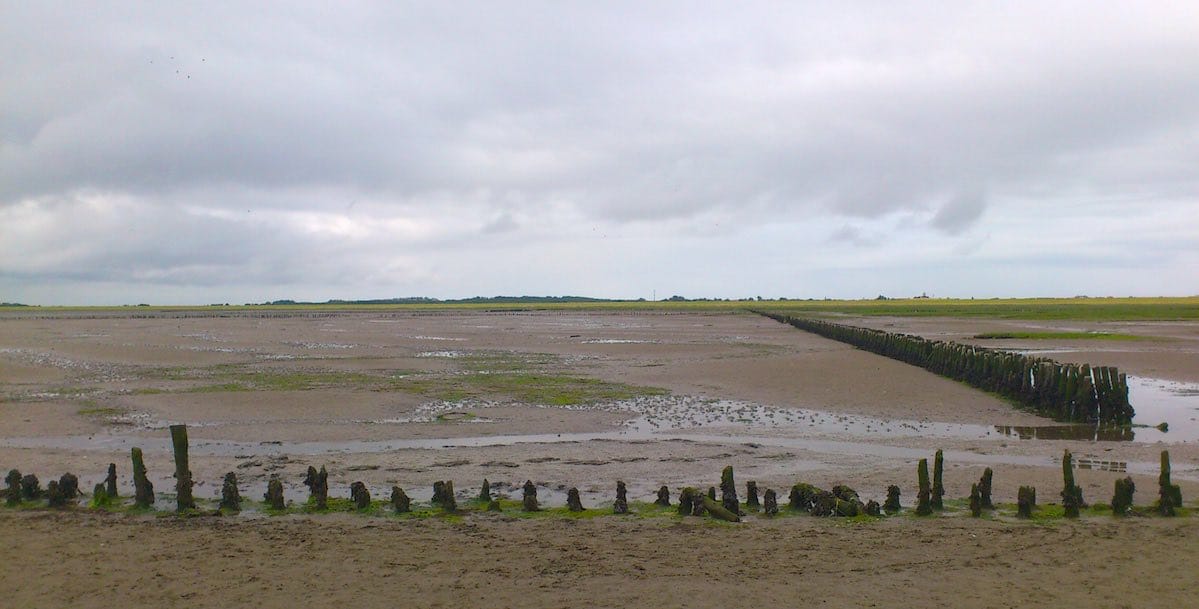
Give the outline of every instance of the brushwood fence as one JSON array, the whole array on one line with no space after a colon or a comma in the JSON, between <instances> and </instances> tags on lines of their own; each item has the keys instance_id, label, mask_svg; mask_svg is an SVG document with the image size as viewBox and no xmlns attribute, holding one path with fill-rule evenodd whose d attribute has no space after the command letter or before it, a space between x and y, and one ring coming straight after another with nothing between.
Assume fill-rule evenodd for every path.
<instances>
[{"instance_id":1,"label":"brushwood fence","mask_svg":"<svg viewBox=\"0 0 1199 609\"><path fill-rule=\"evenodd\" d=\"M1113 424L1129 424L1136 413L1129 402L1126 376L1113 367L1096 367L1058 362L1045 358L947 341L930 340L923 337L760 311L754 312L802 330L901 361L1000 395L1040 414L1064 421Z\"/></svg>"}]
</instances>

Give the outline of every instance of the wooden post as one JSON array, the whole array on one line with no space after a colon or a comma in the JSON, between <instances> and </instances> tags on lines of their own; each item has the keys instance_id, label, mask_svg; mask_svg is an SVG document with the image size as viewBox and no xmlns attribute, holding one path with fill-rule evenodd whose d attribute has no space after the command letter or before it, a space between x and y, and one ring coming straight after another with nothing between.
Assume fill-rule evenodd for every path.
<instances>
[{"instance_id":1,"label":"wooden post","mask_svg":"<svg viewBox=\"0 0 1199 609\"><path fill-rule=\"evenodd\" d=\"M705 496L701 496L704 508L709 514L715 518L731 522L740 522L739 515L727 509L723 504Z\"/></svg>"},{"instance_id":2,"label":"wooden post","mask_svg":"<svg viewBox=\"0 0 1199 609\"><path fill-rule=\"evenodd\" d=\"M680 491L679 498L678 513L684 516L688 516L692 514L693 510L693 504L696 500L697 490L691 487L685 487Z\"/></svg>"},{"instance_id":3,"label":"wooden post","mask_svg":"<svg viewBox=\"0 0 1199 609\"><path fill-rule=\"evenodd\" d=\"M227 510L235 512L240 511L240 503L241 499L237 484L237 478L235 472L227 472L224 477L222 487L222 498L220 504L221 509Z\"/></svg>"},{"instance_id":4,"label":"wooden post","mask_svg":"<svg viewBox=\"0 0 1199 609\"><path fill-rule=\"evenodd\" d=\"M539 504L537 498L537 490L535 485L528 479L522 488L522 507L524 511L535 512L540 510Z\"/></svg>"},{"instance_id":5,"label":"wooden post","mask_svg":"<svg viewBox=\"0 0 1199 609\"><path fill-rule=\"evenodd\" d=\"M1175 516L1175 507L1181 507L1182 503L1180 487L1171 483L1171 465L1168 451L1163 450L1160 457L1161 461L1161 468L1159 476L1159 495L1158 508L1160 516Z\"/></svg>"},{"instance_id":6,"label":"wooden post","mask_svg":"<svg viewBox=\"0 0 1199 609\"><path fill-rule=\"evenodd\" d=\"M393 486L391 492L391 503L396 514L405 513L410 512L410 499L403 490L403 489L397 486Z\"/></svg>"},{"instance_id":7,"label":"wooden post","mask_svg":"<svg viewBox=\"0 0 1199 609\"><path fill-rule=\"evenodd\" d=\"M448 480L443 482L443 496L441 506L445 512L453 513L457 511L457 506L455 493L452 481Z\"/></svg>"},{"instance_id":8,"label":"wooden post","mask_svg":"<svg viewBox=\"0 0 1199 609\"><path fill-rule=\"evenodd\" d=\"M105 479L105 488L107 496L111 499L116 499L118 496L117 482L116 467L116 463L110 463L107 471L107 475Z\"/></svg>"},{"instance_id":9,"label":"wooden post","mask_svg":"<svg viewBox=\"0 0 1199 609\"><path fill-rule=\"evenodd\" d=\"M615 514L627 514L629 511L627 500L627 491L625 483L622 481L617 481L616 492L616 501L615 499L613 510Z\"/></svg>"},{"instance_id":10,"label":"wooden post","mask_svg":"<svg viewBox=\"0 0 1199 609\"><path fill-rule=\"evenodd\" d=\"M989 467L985 469L978 485L980 495L981 507L984 509L994 509L992 498L992 489L993 471Z\"/></svg>"},{"instance_id":11,"label":"wooden post","mask_svg":"<svg viewBox=\"0 0 1199 609\"><path fill-rule=\"evenodd\" d=\"M657 493L657 497L654 504L664 507L670 507L670 494L668 486L662 485Z\"/></svg>"},{"instance_id":12,"label":"wooden post","mask_svg":"<svg viewBox=\"0 0 1199 609\"><path fill-rule=\"evenodd\" d=\"M764 494L763 501L763 511L768 516L772 516L777 515L778 511L777 499L777 495L775 491L771 489L767 489Z\"/></svg>"},{"instance_id":13,"label":"wooden post","mask_svg":"<svg viewBox=\"0 0 1199 609\"><path fill-rule=\"evenodd\" d=\"M176 470L175 471L177 498L177 510L182 511L195 508L195 502L192 494L193 482L189 467L187 430L185 425L180 424L170 426Z\"/></svg>"},{"instance_id":14,"label":"wooden post","mask_svg":"<svg viewBox=\"0 0 1199 609\"><path fill-rule=\"evenodd\" d=\"M919 487L917 501L916 514L920 516L930 515L933 512L930 504L930 489L928 471L927 459L920 459L918 465L918 483Z\"/></svg>"},{"instance_id":15,"label":"wooden post","mask_svg":"<svg viewBox=\"0 0 1199 609\"><path fill-rule=\"evenodd\" d=\"M586 510L582 505L578 489L572 486L568 491L567 502L568 509L572 512L581 512Z\"/></svg>"},{"instance_id":16,"label":"wooden post","mask_svg":"<svg viewBox=\"0 0 1199 609\"><path fill-rule=\"evenodd\" d=\"M131 454L135 492L135 506L141 508L147 508L155 502L155 497L152 483L148 480L146 468L144 464L143 454L141 449L137 447L132 447Z\"/></svg>"},{"instance_id":17,"label":"wooden post","mask_svg":"<svg viewBox=\"0 0 1199 609\"><path fill-rule=\"evenodd\" d=\"M110 506L113 498L109 496L103 483L97 483L94 488L91 506L93 508L102 508Z\"/></svg>"},{"instance_id":18,"label":"wooden post","mask_svg":"<svg viewBox=\"0 0 1199 609\"><path fill-rule=\"evenodd\" d=\"M900 499L900 488L895 485L890 485L888 488L887 497L882 507L887 514L893 514L901 510Z\"/></svg>"},{"instance_id":19,"label":"wooden post","mask_svg":"<svg viewBox=\"0 0 1199 609\"><path fill-rule=\"evenodd\" d=\"M746 484L746 508L753 511L757 511L760 507L758 492L756 481L748 481Z\"/></svg>"},{"instance_id":20,"label":"wooden post","mask_svg":"<svg viewBox=\"0 0 1199 609\"><path fill-rule=\"evenodd\" d=\"M1018 491L1018 510L1017 517L1024 519L1031 518L1032 511L1036 506L1036 492L1035 487L1021 486Z\"/></svg>"},{"instance_id":21,"label":"wooden post","mask_svg":"<svg viewBox=\"0 0 1199 609\"><path fill-rule=\"evenodd\" d=\"M29 500L39 499L43 494L38 477L34 474L26 474L21 479L21 495L24 499Z\"/></svg>"},{"instance_id":22,"label":"wooden post","mask_svg":"<svg viewBox=\"0 0 1199 609\"><path fill-rule=\"evenodd\" d=\"M482 485L477 501L481 503L490 503L492 499L490 492L490 485L488 479L484 478L482 484Z\"/></svg>"},{"instance_id":23,"label":"wooden post","mask_svg":"<svg viewBox=\"0 0 1199 609\"><path fill-rule=\"evenodd\" d=\"M323 511L327 509L328 490L328 476L326 468L323 465L319 471L313 466L309 466L303 483L310 489L310 500L314 504L314 508L319 511Z\"/></svg>"},{"instance_id":24,"label":"wooden post","mask_svg":"<svg viewBox=\"0 0 1199 609\"><path fill-rule=\"evenodd\" d=\"M369 509L371 501L369 490L363 482L359 481L355 481L351 486L351 499L357 509L361 511Z\"/></svg>"},{"instance_id":25,"label":"wooden post","mask_svg":"<svg viewBox=\"0 0 1199 609\"><path fill-rule=\"evenodd\" d=\"M944 463L942 450L938 449L935 454L932 486L930 503L932 510L943 510L943 497L945 492L943 484L943 471Z\"/></svg>"},{"instance_id":26,"label":"wooden post","mask_svg":"<svg viewBox=\"0 0 1199 609\"><path fill-rule=\"evenodd\" d=\"M277 475L272 474L268 482L268 486L264 498L270 508L274 510L283 511L286 507L282 484Z\"/></svg>"},{"instance_id":27,"label":"wooden post","mask_svg":"<svg viewBox=\"0 0 1199 609\"><path fill-rule=\"evenodd\" d=\"M1068 450L1065 449L1062 460L1063 478L1064 484L1061 494L1065 517L1070 518L1078 518L1080 514L1079 510L1081 506L1081 489L1075 485L1073 473L1072 456Z\"/></svg>"},{"instance_id":28,"label":"wooden post","mask_svg":"<svg viewBox=\"0 0 1199 609\"><path fill-rule=\"evenodd\" d=\"M741 511L735 485L733 470L732 466L727 466L722 470L721 481L721 502L724 508L730 512L740 515Z\"/></svg>"},{"instance_id":29,"label":"wooden post","mask_svg":"<svg viewBox=\"0 0 1199 609\"><path fill-rule=\"evenodd\" d=\"M1111 501L1113 516L1120 517L1126 516L1131 510L1133 503L1133 495L1135 491L1135 485L1131 477L1126 477L1115 481L1114 495Z\"/></svg>"},{"instance_id":30,"label":"wooden post","mask_svg":"<svg viewBox=\"0 0 1199 609\"><path fill-rule=\"evenodd\" d=\"M14 469L7 474L5 479L6 485L6 490L5 492L7 505L14 506L20 503L22 496L22 490L21 486L22 476L18 470Z\"/></svg>"}]
</instances>

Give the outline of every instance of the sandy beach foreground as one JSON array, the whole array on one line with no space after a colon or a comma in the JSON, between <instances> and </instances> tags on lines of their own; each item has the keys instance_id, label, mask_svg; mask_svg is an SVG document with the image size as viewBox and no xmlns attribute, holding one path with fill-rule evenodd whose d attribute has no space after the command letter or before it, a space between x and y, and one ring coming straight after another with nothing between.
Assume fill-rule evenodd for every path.
<instances>
[{"instance_id":1,"label":"sandy beach foreground","mask_svg":"<svg viewBox=\"0 0 1199 609\"><path fill-rule=\"evenodd\" d=\"M794 518L729 525L698 518L681 521L622 518L524 520L501 515L476 515L464 521L363 519L349 516L289 517L250 521L225 518L166 518L0 511L6 559L0 562L0 583L6 607L264 607L328 606L381 607L740 607L835 606L868 607L940 606L970 608L1045 607L1186 607L1192 604L1199 577L1194 566L1199 555L1197 519L1095 518L1044 525L944 517L914 522L908 518L849 524L832 519Z\"/></svg>"}]
</instances>

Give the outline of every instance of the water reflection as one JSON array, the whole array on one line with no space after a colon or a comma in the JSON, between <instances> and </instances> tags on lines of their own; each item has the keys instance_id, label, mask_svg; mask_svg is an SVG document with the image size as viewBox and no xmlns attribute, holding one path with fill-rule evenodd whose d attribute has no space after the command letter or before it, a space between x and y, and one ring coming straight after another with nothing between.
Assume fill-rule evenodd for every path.
<instances>
[{"instance_id":1,"label":"water reflection","mask_svg":"<svg viewBox=\"0 0 1199 609\"><path fill-rule=\"evenodd\" d=\"M1123 441L1131 441L1135 439L1136 432L1133 428L1120 426L1097 426L1082 424L1075 425L1029 426L995 426L996 431L1003 435L1024 440L1036 439L1043 440Z\"/></svg>"}]
</instances>

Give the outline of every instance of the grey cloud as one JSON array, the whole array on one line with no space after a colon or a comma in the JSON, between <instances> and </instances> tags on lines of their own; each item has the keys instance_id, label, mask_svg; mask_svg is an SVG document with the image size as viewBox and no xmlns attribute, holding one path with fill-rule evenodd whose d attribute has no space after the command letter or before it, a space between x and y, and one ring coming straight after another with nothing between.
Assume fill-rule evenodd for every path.
<instances>
[{"instance_id":1,"label":"grey cloud","mask_svg":"<svg viewBox=\"0 0 1199 609\"><path fill-rule=\"evenodd\" d=\"M985 211L987 203L985 195L979 192L969 192L953 196L941 206L931 220L931 224L936 228L944 232L952 234L959 233L979 221Z\"/></svg>"},{"instance_id":2,"label":"grey cloud","mask_svg":"<svg viewBox=\"0 0 1199 609\"><path fill-rule=\"evenodd\" d=\"M153 222L115 222L128 244L80 232L74 257L53 256L51 242L24 240L42 263L8 263L7 272L76 272L63 266L124 269L127 280L219 284L248 276L300 283L336 260L329 277L375 277L380 267L420 274L399 260L422 248L429 256L477 238L547 239L568 229L556 222L675 227L716 215L731 219L708 238L799 219L834 218L833 241L886 244L885 229L848 226L904 213L928 214L939 238L952 238L1003 213L1001 201L1021 197L1114 195L1186 200L1199 192L1199 40L1188 25L1199 21L1195 7L1155 5L1099 10L1067 2L1016 8L961 3L932 9L904 2L864 7L760 4L700 8L684 3L531 4L518 6L398 4L368 6L207 4L193 7L117 3L71 7L30 3L9 7L0 25L0 210L92 192L141 200ZM462 226L416 242L317 238L296 228L182 215L188 206L239 213L307 211L337 217L370 214L393 221L443 216ZM35 212L59 222L48 202Z\"/></svg>"}]
</instances>

